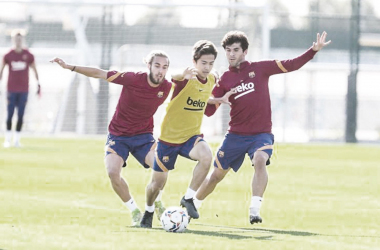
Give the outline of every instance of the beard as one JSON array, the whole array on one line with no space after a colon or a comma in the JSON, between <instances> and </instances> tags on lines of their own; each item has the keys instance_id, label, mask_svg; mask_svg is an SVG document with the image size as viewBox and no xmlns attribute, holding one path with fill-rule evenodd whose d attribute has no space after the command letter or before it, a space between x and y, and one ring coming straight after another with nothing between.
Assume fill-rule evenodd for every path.
<instances>
[{"instance_id":1,"label":"beard","mask_svg":"<svg viewBox=\"0 0 380 250\"><path fill-rule=\"evenodd\" d=\"M150 70L149 78L152 83L156 85L158 85L164 80L163 78L160 82L160 80L156 80L153 76L152 70L151 72Z\"/></svg>"}]
</instances>

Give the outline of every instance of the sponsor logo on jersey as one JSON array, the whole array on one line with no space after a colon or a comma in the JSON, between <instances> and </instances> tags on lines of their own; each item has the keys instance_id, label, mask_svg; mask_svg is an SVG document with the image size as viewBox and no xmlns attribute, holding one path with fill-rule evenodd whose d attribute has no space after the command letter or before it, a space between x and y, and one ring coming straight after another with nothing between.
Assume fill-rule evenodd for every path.
<instances>
[{"instance_id":1,"label":"sponsor logo on jersey","mask_svg":"<svg viewBox=\"0 0 380 250\"><path fill-rule=\"evenodd\" d=\"M159 91L161 92L158 92L157 96L158 98L162 98L164 93L162 92L164 91Z\"/></svg>"},{"instance_id":2,"label":"sponsor logo on jersey","mask_svg":"<svg viewBox=\"0 0 380 250\"><path fill-rule=\"evenodd\" d=\"M192 97L188 97L187 101L186 102L187 105L192 107L184 107L185 110L196 111L198 111L203 110L204 106L205 108L206 102L202 102L201 100L194 100L190 98Z\"/></svg>"},{"instance_id":3,"label":"sponsor logo on jersey","mask_svg":"<svg viewBox=\"0 0 380 250\"><path fill-rule=\"evenodd\" d=\"M27 67L27 63L23 61L13 61L11 62L12 70L14 71L18 71L25 70Z\"/></svg>"},{"instance_id":4,"label":"sponsor logo on jersey","mask_svg":"<svg viewBox=\"0 0 380 250\"><path fill-rule=\"evenodd\" d=\"M204 89L199 89L199 92L202 92L203 90Z\"/></svg>"},{"instance_id":5,"label":"sponsor logo on jersey","mask_svg":"<svg viewBox=\"0 0 380 250\"><path fill-rule=\"evenodd\" d=\"M169 162L169 156L164 156L162 159L162 161L166 163Z\"/></svg>"},{"instance_id":6,"label":"sponsor logo on jersey","mask_svg":"<svg viewBox=\"0 0 380 250\"><path fill-rule=\"evenodd\" d=\"M219 157L222 158L224 157L224 152L223 151L219 151L218 154Z\"/></svg>"},{"instance_id":7,"label":"sponsor logo on jersey","mask_svg":"<svg viewBox=\"0 0 380 250\"><path fill-rule=\"evenodd\" d=\"M253 71L251 72L249 72L249 76L250 78L254 78L255 76L255 72Z\"/></svg>"},{"instance_id":8,"label":"sponsor logo on jersey","mask_svg":"<svg viewBox=\"0 0 380 250\"><path fill-rule=\"evenodd\" d=\"M236 87L236 92L241 94L236 95L234 98L235 100L245 95L254 91L255 91L254 87L254 83L251 82L247 83L243 83L239 83L241 84Z\"/></svg>"}]
</instances>

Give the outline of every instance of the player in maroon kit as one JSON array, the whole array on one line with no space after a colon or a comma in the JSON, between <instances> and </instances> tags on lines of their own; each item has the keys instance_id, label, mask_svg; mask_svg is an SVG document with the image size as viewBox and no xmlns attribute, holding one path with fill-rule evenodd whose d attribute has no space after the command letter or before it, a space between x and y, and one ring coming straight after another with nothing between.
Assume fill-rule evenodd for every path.
<instances>
[{"instance_id":1,"label":"player in maroon kit","mask_svg":"<svg viewBox=\"0 0 380 250\"><path fill-rule=\"evenodd\" d=\"M16 131L14 135L14 146L19 147L20 145L20 134L23 123L23 119L29 91L29 67L33 70L38 86L37 94L40 94L40 87L38 75L33 54L23 47L23 41L24 37L21 31L17 30L12 32L12 37L14 44L14 48L12 49L4 56L2 65L0 69L0 80L2 79L3 71L7 64L9 69L7 91L7 115L4 147L10 147L12 134L12 118L16 107L17 109L18 118L16 126Z\"/></svg>"},{"instance_id":2,"label":"player in maroon kit","mask_svg":"<svg viewBox=\"0 0 380 250\"><path fill-rule=\"evenodd\" d=\"M204 199L213 191L216 186L225 176L231 168L237 172L244 160L245 154L249 155L255 170L252 182L252 197L249 211L250 223L261 223L260 208L268 181L268 176L266 167L269 163L273 148L274 138L272 132L271 107L268 82L271 75L289 72L297 70L313 58L316 53L332 41L325 42L327 33L317 34L317 39L307 51L298 57L287 60L271 60L255 62L245 61L249 45L247 36L242 31L230 31L224 37L222 42L230 67L221 77L218 85L213 90L214 97L221 97L232 88L235 88L237 93L230 96L231 107L229 129L221 146L218 150L215 159L213 173L202 184L195 197L194 204L199 207ZM205 115L211 116L216 110L218 105L207 105Z\"/></svg>"},{"instance_id":3,"label":"player in maroon kit","mask_svg":"<svg viewBox=\"0 0 380 250\"><path fill-rule=\"evenodd\" d=\"M105 164L113 189L132 213L132 225L135 226L139 225L142 215L137 205L131 195L127 183L121 175L121 171L130 153L146 168L153 166L156 143L153 137L153 116L158 108L166 99L171 89L171 82L166 81L165 76L169 67L169 58L165 52L161 51L152 51L145 59L150 73L140 72L128 72L106 71L101 69L67 64L61 58L56 58L51 61L59 64L62 68L71 70L89 77L100 78L123 86L117 106L113 117L108 127L109 133L107 139L105 150ZM161 214L165 210L160 200L160 193L155 203L157 214Z\"/></svg>"}]
</instances>

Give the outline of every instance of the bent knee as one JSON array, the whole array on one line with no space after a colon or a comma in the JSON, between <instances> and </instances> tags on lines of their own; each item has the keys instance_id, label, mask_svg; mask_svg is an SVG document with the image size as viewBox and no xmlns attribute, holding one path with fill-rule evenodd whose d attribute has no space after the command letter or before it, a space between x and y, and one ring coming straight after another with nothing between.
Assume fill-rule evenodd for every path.
<instances>
[{"instance_id":1,"label":"bent knee","mask_svg":"<svg viewBox=\"0 0 380 250\"><path fill-rule=\"evenodd\" d=\"M210 167L212 163L212 154L204 153L206 154L204 154L201 156L199 161L204 165Z\"/></svg>"},{"instance_id":2,"label":"bent knee","mask_svg":"<svg viewBox=\"0 0 380 250\"><path fill-rule=\"evenodd\" d=\"M256 170L257 169L261 169L266 167L266 163L269 158L268 155L260 154L255 154L253 160L253 164Z\"/></svg>"},{"instance_id":3,"label":"bent knee","mask_svg":"<svg viewBox=\"0 0 380 250\"><path fill-rule=\"evenodd\" d=\"M107 171L108 175L111 180L119 180L121 177L120 172L113 170L111 170L107 169Z\"/></svg>"},{"instance_id":4,"label":"bent knee","mask_svg":"<svg viewBox=\"0 0 380 250\"><path fill-rule=\"evenodd\" d=\"M212 174L209 179L209 182L214 183L218 183L223 180L224 176L225 175Z\"/></svg>"}]
</instances>

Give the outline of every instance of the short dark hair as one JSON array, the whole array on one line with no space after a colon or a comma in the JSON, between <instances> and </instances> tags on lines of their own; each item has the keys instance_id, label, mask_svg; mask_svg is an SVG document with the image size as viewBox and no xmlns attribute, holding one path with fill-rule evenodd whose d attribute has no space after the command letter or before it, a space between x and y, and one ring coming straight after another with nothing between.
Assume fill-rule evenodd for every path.
<instances>
[{"instance_id":1,"label":"short dark hair","mask_svg":"<svg viewBox=\"0 0 380 250\"><path fill-rule=\"evenodd\" d=\"M152 64L152 62L154 58L154 57L159 56L157 57L162 57L167 58L168 62L168 66L170 63L170 59L167 53L161 50L153 50L143 59L144 63L148 64Z\"/></svg>"},{"instance_id":2,"label":"short dark hair","mask_svg":"<svg viewBox=\"0 0 380 250\"><path fill-rule=\"evenodd\" d=\"M216 59L218 52L215 45L210 41L205 40L201 40L197 42L196 42L193 47L193 58L195 62L203 55L206 55L211 54L215 56Z\"/></svg>"},{"instance_id":3,"label":"short dark hair","mask_svg":"<svg viewBox=\"0 0 380 250\"><path fill-rule=\"evenodd\" d=\"M226 33L221 42L221 44L225 50L226 47L235 43L240 43L241 46L243 51L246 51L248 48L249 44L247 35L244 32L240 31L231 31L227 33Z\"/></svg>"}]
</instances>

